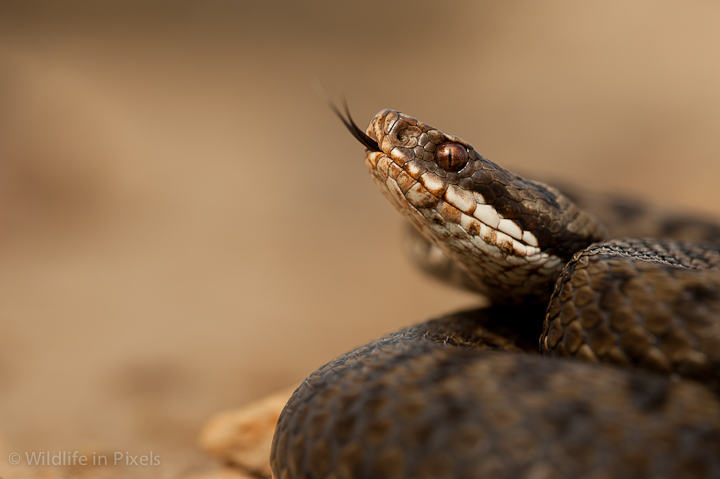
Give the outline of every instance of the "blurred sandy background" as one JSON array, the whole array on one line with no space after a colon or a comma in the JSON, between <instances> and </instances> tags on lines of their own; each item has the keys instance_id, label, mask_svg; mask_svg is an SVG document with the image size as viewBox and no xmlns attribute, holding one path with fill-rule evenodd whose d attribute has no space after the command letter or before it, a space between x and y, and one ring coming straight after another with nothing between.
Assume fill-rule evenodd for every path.
<instances>
[{"instance_id":1,"label":"blurred sandy background","mask_svg":"<svg viewBox=\"0 0 720 479\"><path fill-rule=\"evenodd\" d=\"M76 450L110 454L115 451L161 455L160 467L104 469L104 474L180 478L217 467L194 446L199 428L216 411L237 406L294 383L337 354L404 325L477 302L417 275L400 251L401 219L376 190L363 165L363 151L310 88L316 77L336 99L344 92L361 126L380 108L396 108L470 141L485 156L508 167L622 191L715 214L720 213L720 55L720 6L711 2L625 1L414 2L286 1L5 1L0 4L0 452L1 477L98 474L93 468L12 468L7 459L9 452Z\"/></svg>"}]
</instances>

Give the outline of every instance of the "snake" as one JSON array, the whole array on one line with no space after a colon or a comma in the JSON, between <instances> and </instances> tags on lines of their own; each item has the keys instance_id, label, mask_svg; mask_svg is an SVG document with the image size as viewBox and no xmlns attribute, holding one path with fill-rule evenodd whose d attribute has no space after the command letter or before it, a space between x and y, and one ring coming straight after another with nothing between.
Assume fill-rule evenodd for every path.
<instances>
[{"instance_id":1,"label":"snake","mask_svg":"<svg viewBox=\"0 0 720 479\"><path fill-rule=\"evenodd\" d=\"M395 110L378 111L364 131L357 126L346 106L344 113L332 108L365 149L365 164L379 189L409 223L408 254L426 273L487 298L490 306L453 313L402 329L333 359L308 376L289 399L277 422L270 459L275 479L389 479L720 478L720 225L697 215L618 196L590 193L586 187L553 186L516 175L480 155L470 143ZM412 301L415 293L398 287L398 301Z\"/></svg>"}]
</instances>

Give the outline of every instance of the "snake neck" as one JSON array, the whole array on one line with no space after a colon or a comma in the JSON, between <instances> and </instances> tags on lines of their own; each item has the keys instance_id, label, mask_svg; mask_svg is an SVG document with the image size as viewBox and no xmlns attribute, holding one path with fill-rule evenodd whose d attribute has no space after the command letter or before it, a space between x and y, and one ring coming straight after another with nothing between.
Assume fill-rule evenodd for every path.
<instances>
[{"instance_id":1,"label":"snake neck","mask_svg":"<svg viewBox=\"0 0 720 479\"><path fill-rule=\"evenodd\" d=\"M383 109L373 117L367 129L366 164L380 190L426 239L435 245L468 276L470 288L489 297L495 303L535 303L548 301L554 283L572 254L604 238L605 230L598 220L581 210L558 190L542 183L521 178L479 155L470 144L402 113Z\"/></svg>"}]
</instances>

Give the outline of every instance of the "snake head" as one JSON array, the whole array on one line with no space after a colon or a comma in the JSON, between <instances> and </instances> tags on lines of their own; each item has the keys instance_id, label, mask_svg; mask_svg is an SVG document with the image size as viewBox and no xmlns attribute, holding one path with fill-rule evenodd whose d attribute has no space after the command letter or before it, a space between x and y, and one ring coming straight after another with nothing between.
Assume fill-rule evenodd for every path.
<instances>
[{"instance_id":1,"label":"snake head","mask_svg":"<svg viewBox=\"0 0 720 479\"><path fill-rule=\"evenodd\" d=\"M501 302L545 301L550 296L552 285L566 263L575 252L602 238L603 228L595 219L584 213L555 188L519 177L478 154L472 145L457 137L443 132L408 115L392 110L382 110L374 116L366 130L366 164L374 180L382 192L428 241L435 245L470 277L473 289L486 294Z\"/></svg>"}]
</instances>

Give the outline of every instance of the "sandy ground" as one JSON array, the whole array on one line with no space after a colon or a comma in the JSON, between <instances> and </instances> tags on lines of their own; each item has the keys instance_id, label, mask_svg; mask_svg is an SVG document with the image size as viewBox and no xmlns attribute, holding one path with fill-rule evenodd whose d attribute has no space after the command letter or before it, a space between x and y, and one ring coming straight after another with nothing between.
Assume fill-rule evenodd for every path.
<instances>
[{"instance_id":1,"label":"sandy ground","mask_svg":"<svg viewBox=\"0 0 720 479\"><path fill-rule=\"evenodd\" d=\"M660 202L719 215L720 127L720 5L654 1L375 2L86 1L46 1L4 1L0 7L0 474L1 478L73 476L193 477L217 471L219 465L195 446L198 431L210 415L295 383L331 357L391 330L479 301L417 275L400 251L401 220L373 186L362 161L362 148L343 129L310 87L317 78L336 99L344 93L361 125L381 108L397 108L469 141L487 157L510 168L636 194ZM88 456L157 455L159 466L27 466L26 453L77 451ZM10 465L12 452L20 453L21 465Z\"/></svg>"}]
</instances>

